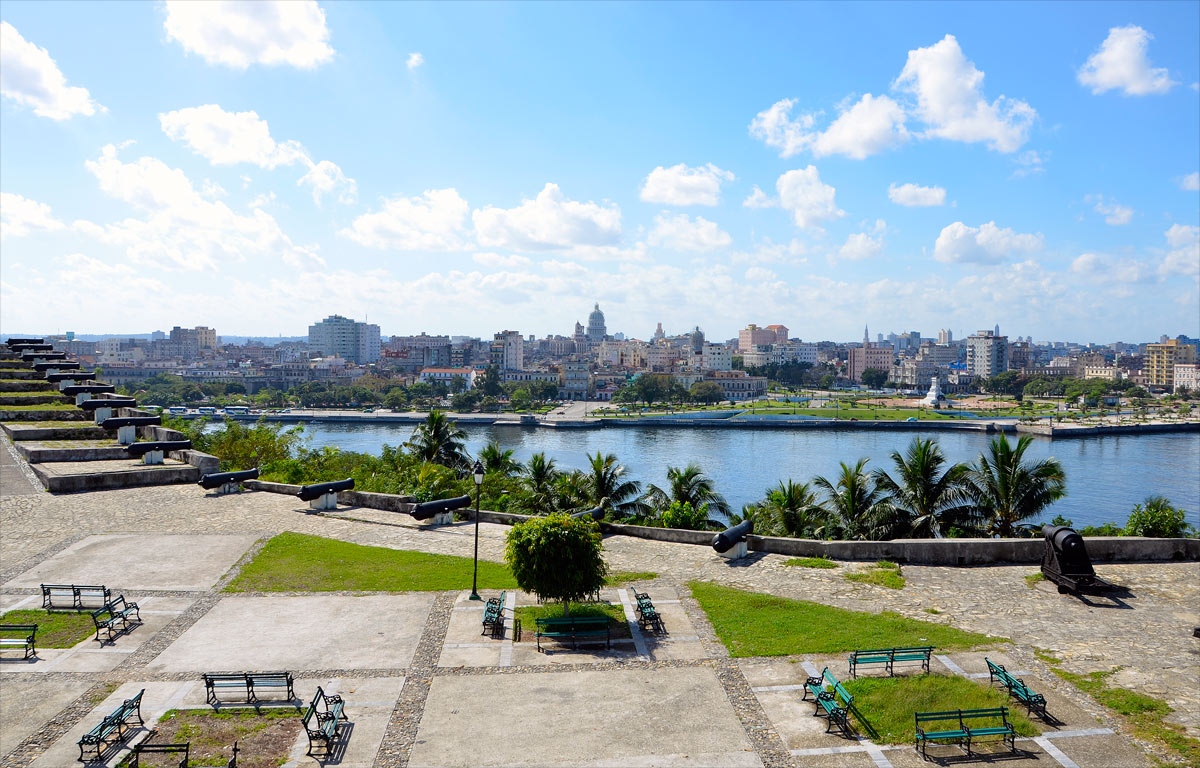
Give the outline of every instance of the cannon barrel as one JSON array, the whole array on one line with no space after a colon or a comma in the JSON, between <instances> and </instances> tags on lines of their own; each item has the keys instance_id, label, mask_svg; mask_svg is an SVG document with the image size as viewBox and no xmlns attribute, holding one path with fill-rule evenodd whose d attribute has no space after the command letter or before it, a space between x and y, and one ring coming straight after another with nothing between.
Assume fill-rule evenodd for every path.
<instances>
[{"instance_id":1,"label":"cannon barrel","mask_svg":"<svg viewBox=\"0 0 1200 768\"><path fill-rule=\"evenodd\" d=\"M99 425L105 429L117 429L123 427L136 426L156 426L161 425L161 416L143 416L141 417L115 417L107 419Z\"/></svg>"},{"instance_id":2,"label":"cannon barrel","mask_svg":"<svg viewBox=\"0 0 1200 768\"><path fill-rule=\"evenodd\" d=\"M743 540L753 531L753 520L746 520L736 525L731 526L714 536L712 543L713 549L719 553L724 553Z\"/></svg>"},{"instance_id":3,"label":"cannon barrel","mask_svg":"<svg viewBox=\"0 0 1200 768\"><path fill-rule=\"evenodd\" d=\"M590 517L598 522L604 517L605 511L604 506L598 506L592 509L576 512L571 514L570 517L578 519L581 519L585 517Z\"/></svg>"},{"instance_id":4,"label":"cannon barrel","mask_svg":"<svg viewBox=\"0 0 1200 768\"><path fill-rule=\"evenodd\" d=\"M75 381L94 381L95 371L85 371L79 370L77 371L48 374L45 375L45 380L51 383L57 383L68 380Z\"/></svg>"},{"instance_id":5,"label":"cannon barrel","mask_svg":"<svg viewBox=\"0 0 1200 768\"><path fill-rule=\"evenodd\" d=\"M33 369L38 372L44 372L50 370L76 370L81 367L78 361L59 360L55 361L41 362L34 363Z\"/></svg>"},{"instance_id":6,"label":"cannon barrel","mask_svg":"<svg viewBox=\"0 0 1200 768\"><path fill-rule=\"evenodd\" d=\"M11 351L18 352L23 354L29 352L46 352L53 351L53 346L49 344L39 343L19 343L8 345Z\"/></svg>"},{"instance_id":7,"label":"cannon barrel","mask_svg":"<svg viewBox=\"0 0 1200 768\"><path fill-rule=\"evenodd\" d=\"M131 398L109 398L101 399L96 398L82 402L78 407L85 411L93 411L99 408L110 408L135 407L137 403L135 399Z\"/></svg>"},{"instance_id":8,"label":"cannon barrel","mask_svg":"<svg viewBox=\"0 0 1200 768\"><path fill-rule=\"evenodd\" d=\"M206 474L199 479L198 484L205 489L210 489L217 488L228 483L239 482L247 480L255 479L259 477L259 468L254 468L248 470Z\"/></svg>"},{"instance_id":9,"label":"cannon barrel","mask_svg":"<svg viewBox=\"0 0 1200 768\"><path fill-rule=\"evenodd\" d=\"M36 359L45 360L63 360L67 358L67 354L63 352L54 352L49 345L36 345L39 347L43 346L47 347L44 351L36 348L27 348L21 352L22 359L27 361Z\"/></svg>"},{"instance_id":10,"label":"cannon barrel","mask_svg":"<svg viewBox=\"0 0 1200 768\"><path fill-rule=\"evenodd\" d=\"M140 442L131 444L125 447L126 452L132 456L140 456L153 451L161 451L165 452L185 450L192 448L192 444L190 440L180 440L178 441Z\"/></svg>"},{"instance_id":11,"label":"cannon barrel","mask_svg":"<svg viewBox=\"0 0 1200 768\"><path fill-rule=\"evenodd\" d=\"M302 486L297 494L300 499L304 501L313 501L328 493L333 493L341 491L353 489L355 483L353 478L348 478L344 480L319 483Z\"/></svg>"},{"instance_id":12,"label":"cannon barrel","mask_svg":"<svg viewBox=\"0 0 1200 768\"><path fill-rule=\"evenodd\" d=\"M10 337L5 343L11 348L15 345L28 344L44 344L44 338L20 337Z\"/></svg>"},{"instance_id":13,"label":"cannon barrel","mask_svg":"<svg viewBox=\"0 0 1200 768\"><path fill-rule=\"evenodd\" d=\"M84 393L94 394L103 393L111 393L115 392L115 386L110 384L77 384L65 387L62 391L63 394L72 396Z\"/></svg>"},{"instance_id":14,"label":"cannon barrel","mask_svg":"<svg viewBox=\"0 0 1200 768\"><path fill-rule=\"evenodd\" d=\"M411 512L414 519L419 520L431 519L438 514L468 507L471 500L468 494L463 496L434 500L417 504Z\"/></svg>"}]
</instances>

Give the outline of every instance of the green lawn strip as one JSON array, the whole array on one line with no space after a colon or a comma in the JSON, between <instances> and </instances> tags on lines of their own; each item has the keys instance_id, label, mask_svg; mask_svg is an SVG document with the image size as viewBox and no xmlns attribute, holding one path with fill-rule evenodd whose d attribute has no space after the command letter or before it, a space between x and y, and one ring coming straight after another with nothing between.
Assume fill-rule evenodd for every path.
<instances>
[{"instance_id":1,"label":"green lawn strip","mask_svg":"<svg viewBox=\"0 0 1200 768\"><path fill-rule=\"evenodd\" d=\"M361 545L292 532L284 532L272 538L226 587L226 591L437 591L469 588L472 582L472 559L460 557ZM480 560L477 585L482 589L514 589L517 585L506 564Z\"/></svg>"},{"instance_id":2,"label":"green lawn strip","mask_svg":"<svg viewBox=\"0 0 1200 768\"><path fill-rule=\"evenodd\" d=\"M1097 671L1084 675L1070 672L1061 667L1061 660L1049 653L1035 649L1034 654L1049 666L1056 675L1090 695L1097 701L1125 718L1136 736L1145 740L1161 743L1181 757L1185 765L1200 766L1200 740L1187 735L1182 726L1165 721L1165 717L1174 711L1166 702L1144 694L1120 688L1109 687L1106 680L1118 671L1120 667L1105 671Z\"/></svg>"},{"instance_id":3,"label":"green lawn strip","mask_svg":"<svg viewBox=\"0 0 1200 768\"><path fill-rule=\"evenodd\" d=\"M0 405L0 411L31 411L54 410L71 411L77 408L74 404L63 402L53 402L55 403L35 404ZM18 393L7 393L10 394L20 394Z\"/></svg>"},{"instance_id":4,"label":"green lawn strip","mask_svg":"<svg viewBox=\"0 0 1200 768\"><path fill-rule=\"evenodd\" d=\"M785 561L784 565L791 566L820 569L833 569L839 567L831 559L823 557L805 557L801 558L791 558Z\"/></svg>"},{"instance_id":5,"label":"green lawn strip","mask_svg":"<svg viewBox=\"0 0 1200 768\"><path fill-rule=\"evenodd\" d=\"M1026 575L1023 578L1029 588L1034 588L1037 584L1046 580L1045 575L1039 571L1035 573Z\"/></svg>"},{"instance_id":6,"label":"green lawn strip","mask_svg":"<svg viewBox=\"0 0 1200 768\"><path fill-rule=\"evenodd\" d=\"M961 677L934 674L884 678L866 677L842 682L854 698L851 713L858 730L876 743L895 744L913 744L915 736L914 713L1003 707L1009 706L1008 718L1018 736L1035 736L1039 734L1037 726L1022 712L1010 706L1004 688L991 688L979 682ZM930 728L939 729L934 723Z\"/></svg>"},{"instance_id":7,"label":"green lawn strip","mask_svg":"<svg viewBox=\"0 0 1200 768\"><path fill-rule=\"evenodd\" d=\"M657 578L658 574L654 572L642 571L612 571L608 575L605 581L606 585L611 586L620 586L637 581L649 581Z\"/></svg>"},{"instance_id":8,"label":"green lawn strip","mask_svg":"<svg viewBox=\"0 0 1200 768\"><path fill-rule=\"evenodd\" d=\"M868 571L844 574L845 578L850 581L875 585L892 589L903 589L906 584L906 580L901 574L901 570L899 564L890 561L880 560Z\"/></svg>"},{"instance_id":9,"label":"green lawn strip","mask_svg":"<svg viewBox=\"0 0 1200 768\"><path fill-rule=\"evenodd\" d=\"M239 743L238 764L240 768L274 767L285 763L296 738L301 731L300 714L296 708L239 708L214 710L170 710L162 716L156 725L156 732L151 738L151 743L189 743L189 766L226 766L232 753L231 748L235 741ZM140 764L146 768L174 768L179 755L149 753L140 757ZM129 766L132 760L127 756L120 766Z\"/></svg>"},{"instance_id":10,"label":"green lawn strip","mask_svg":"<svg viewBox=\"0 0 1200 768\"><path fill-rule=\"evenodd\" d=\"M629 637L630 633L623 608L620 604L602 603L571 603L570 617L597 616L607 616L611 619L610 630L612 638ZM523 640L532 641L536 640L536 618L555 618L564 616L562 603L549 603L542 605L516 607L515 616L521 623Z\"/></svg>"},{"instance_id":11,"label":"green lawn strip","mask_svg":"<svg viewBox=\"0 0 1200 768\"><path fill-rule=\"evenodd\" d=\"M95 631L95 625L89 612L57 611L48 611L44 609L21 609L7 612L0 616L0 624L38 624L35 640L35 648L70 648L86 638Z\"/></svg>"},{"instance_id":12,"label":"green lawn strip","mask_svg":"<svg viewBox=\"0 0 1200 768\"><path fill-rule=\"evenodd\" d=\"M65 397L61 391L52 389L50 390L31 390L7 392L0 393L3 397L23 397L50 396Z\"/></svg>"},{"instance_id":13,"label":"green lawn strip","mask_svg":"<svg viewBox=\"0 0 1200 768\"><path fill-rule=\"evenodd\" d=\"M866 648L906 647L931 645L940 651L963 649L1003 642L1007 640L904 617L894 612L877 614L847 610L814 603L741 590L700 581L691 581L689 586L712 623L716 633L734 657L835 654Z\"/></svg>"}]
</instances>

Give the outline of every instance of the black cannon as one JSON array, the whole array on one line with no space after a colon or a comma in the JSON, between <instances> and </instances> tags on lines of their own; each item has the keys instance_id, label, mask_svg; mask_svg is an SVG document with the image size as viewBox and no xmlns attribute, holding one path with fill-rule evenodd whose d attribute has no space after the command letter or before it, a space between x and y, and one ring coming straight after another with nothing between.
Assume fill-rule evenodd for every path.
<instances>
[{"instance_id":1,"label":"black cannon","mask_svg":"<svg viewBox=\"0 0 1200 768\"><path fill-rule=\"evenodd\" d=\"M302 500L310 502L310 507L316 509L336 509L338 492L354 489L355 482L353 478L348 478L344 480L320 483L301 486L296 495Z\"/></svg>"},{"instance_id":2,"label":"black cannon","mask_svg":"<svg viewBox=\"0 0 1200 768\"><path fill-rule=\"evenodd\" d=\"M126 453L134 457L141 457L144 464L151 465L162 464L165 454L171 451L189 450L192 446L191 440L178 440L176 441L161 441L134 443L125 446Z\"/></svg>"},{"instance_id":3,"label":"black cannon","mask_svg":"<svg viewBox=\"0 0 1200 768\"><path fill-rule=\"evenodd\" d=\"M153 426L157 426L161 425L161 416L139 416L137 417L116 417L104 420L99 426L105 429L118 429L124 427Z\"/></svg>"},{"instance_id":4,"label":"black cannon","mask_svg":"<svg viewBox=\"0 0 1200 768\"><path fill-rule=\"evenodd\" d=\"M1096 576L1082 536L1069 527L1062 526L1044 525L1043 530L1045 544L1041 567L1042 574L1049 580L1057 584L1060 593L1075 592L1083 594L1107 592L1116 589L1114 585Z\"/></svg>"},{"instance_id":5,"label":"black cannon","mask_svg":"<svg viewBox=\"0 0 1200 768\"><path fill-rule=\"evenodd\" d=\"M217 488L220 493L235 492L242 481L259 478L259 468L254 468L248 470L206 474L199 479L198 484L206 490Z\"/></svg>"},{"instance_id":6,"label":"black cannon","mask_svg":"<svg viewBox=\"0 0 1200 768\"><path fill-rule=\"evenodd\" d=\"M712 547L719 554L725 554L737 546L741 551L740 556L745 556L747 549L744 545L746 544L746 537L753 532L753 520L746 520L736 525L731 526L715 536L712 541Z\"/></svg>"},{"instance_id":7,"label":"black cannon","mask_svg":"<svg viewBox=\"0 0 1200 768\"><path fill-rule=\"evenodd\" d=\"M136 400L133 398L95 398L83 402L79 406L83 411L93 412L99 409L106 408L114 409L124 407L136 407Z\"/></svg>"},{"instance_id":8,"label":"black cannon","mask_svg":"<svg viewBox=\"0 0 1200 768\"><path fill-rule=\"evenodd\" d=\"M15 345L30 344L44 344L44 338L20 337L11 337L4 343L11 348Z\"/></svg>"},{"instance_id":9,"label":"black cannon","mask_svg":"<svg viewBox=\"0 0 1200 768\"><path fill-rule=\"evenodd\" d=\"M95 371L86 371L78 370L74 371L57 373L50 373L45 375L45 380L51 383L59 383L65 381L85 382L94 380Z\"/></svg>"},{"instance_id":10,"label":"black cannon","mask_svg":"<svg viewBox=\"0 0 1200 768\"><path fill-rule=\"evenodd\" d=\"M570 517L578 519L586 517L590 517L598 522L605 516L605 510L603 506L598 506L592 509L576 512L571 514Z\"/></svg>"},{"instance_id":11,"label":"black cannon","mask_svg":"<svg viewBox=\"0 0 1200 768\"><path fill-rule=\"evenodd\" d=\"M75 384L64 387L61 391L66 395L73 396L86 393L87 394L115 393L115 386L110 384L104 384L94 383L92 384Z\"/></svg>"},{"instance_id":12,"label":"black cannon","mask_svg":"<svg viewBox=\"0 0 1200 768\"><path fill-rule=\"evenodd\" d=\"M47 371L54 371L77 370L81 367L79 361L57 360L55 361L47 361L34 363L33 367L35 371L43 373Z\"/></svg>"},{"instance_id":13,"label":"black cannon","mask_svg":"<svg viewBox=\"0 0 1200 768\"><path fill-rule=\"evenodd\" d=\"M51 361L58 360L65 360L68 356L63 352L54 352L49 345L36 345L48 347L45 351L39 351L27 349L21 352L22 359L26 361L39 360Z\"/></svg>"},{"instance_id":14,"label":"black cannon","mask_svg":"<svg viewBox=\"0 0 1200 768\"><path fill-rule=\"evenodd\" d=\"M431 519L438 515L455 511L470 506L471 499L469 495L423 502L416 505L411 512L414 519L421 521Z\"/></svg>"},{"instance_id":15,"label":"black cannon","mask_svg":"<svg viewBox=\"0 0 1200 768\"><path fill-rule=\"evenodd\" d=\"M48 352L53 351L53 346L50 344L28 342L26 343L17 343L8 345L11 351L20 353L37 352Z\"/></svg>"}]
</instances>

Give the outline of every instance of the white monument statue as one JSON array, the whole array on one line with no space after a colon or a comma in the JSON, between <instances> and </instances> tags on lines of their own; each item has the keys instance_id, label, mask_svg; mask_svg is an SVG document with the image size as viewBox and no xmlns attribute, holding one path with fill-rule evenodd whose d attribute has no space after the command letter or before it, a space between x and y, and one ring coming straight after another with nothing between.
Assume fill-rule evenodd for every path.
<instances>
[{"instance_id":1,"label":"white monument statue","mask_svg":"<svg viewBox=\"0 0 1200 768\"><path fill-rule=\"evenodd\" d=\"M920 404L929 407L937 407L945 397L940 389L939 376L933 376L930 388L926 396L922 400Z\"/></svg>"}]
</instances>

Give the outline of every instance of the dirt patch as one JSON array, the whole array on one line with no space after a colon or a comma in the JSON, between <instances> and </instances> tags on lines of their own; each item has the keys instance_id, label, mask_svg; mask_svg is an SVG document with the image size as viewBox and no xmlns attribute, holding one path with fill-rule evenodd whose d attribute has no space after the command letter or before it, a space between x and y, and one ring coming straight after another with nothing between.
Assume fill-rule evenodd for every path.
<instances>
[{"instance_id":1,"label":"dirt patch","mask_svg":"<svg viewBox=\"0 0 1200 768\"><path fill-rule=\"evenodd\" d=\"M190 743L189 764L195 766L225 766L232 754L233 743L238 742L238 768L275 768L285 762L301 730L301 713L292 709L270 710L237 709L217 712L210 710L174 710L164 713L149 741L156 744ZM176 768L180 756L169 754L146 754L140 758L140 765L149 768Z\"/></svg>"}]
</instances>

